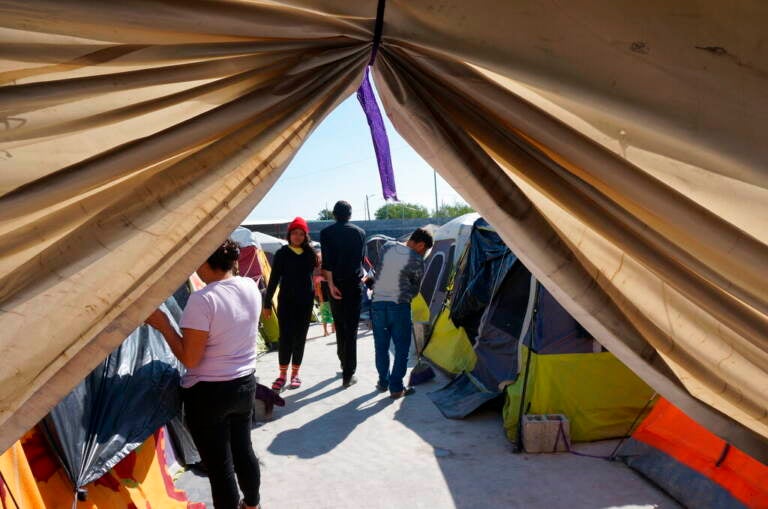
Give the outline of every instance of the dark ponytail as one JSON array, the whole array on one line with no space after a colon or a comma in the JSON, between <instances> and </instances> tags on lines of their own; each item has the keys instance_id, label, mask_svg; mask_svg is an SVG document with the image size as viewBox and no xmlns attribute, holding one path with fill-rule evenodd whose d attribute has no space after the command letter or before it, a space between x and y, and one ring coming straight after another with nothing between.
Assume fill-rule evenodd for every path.
<instances>
[{"instance_id":1,"label":"dark ponytail","mask_svg":"<svg viewBox=\"0 0 768 509\"><path fill-rule=\"evenodd\" d=\"M227 272L234 268L239 257L240 252L238 244L230 239L226 239L207 260L207 262L212 269Z\"/></svg>"}]
</instances>

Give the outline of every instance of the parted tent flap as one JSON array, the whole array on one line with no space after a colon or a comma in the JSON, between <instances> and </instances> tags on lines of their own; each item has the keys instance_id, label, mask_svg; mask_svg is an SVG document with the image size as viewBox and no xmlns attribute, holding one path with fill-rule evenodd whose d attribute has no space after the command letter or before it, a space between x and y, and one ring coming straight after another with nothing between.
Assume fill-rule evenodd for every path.
<instances>
[{"instance_id":1,"label":"parted tent flap","mask_svg":"<svg viewBox=\"0 0 768 509\"><path fill-rule=\"evenodd\" d=\"M590 333L656 390L703 425L764 462L768 456L768 152L763 127L768 124L768 6L756 0L722 4L713 0L627 3L606 0L482 2L388 0L373 75L386 110L397 130L470 204L485 216L533 274ZM175 2L0 1L0 357L0 448L6 448L68 392L192 272L262 198L318 123L358 86L369 61L377 2L332 0L243 1Z\"/></svg>"}]
</instances>

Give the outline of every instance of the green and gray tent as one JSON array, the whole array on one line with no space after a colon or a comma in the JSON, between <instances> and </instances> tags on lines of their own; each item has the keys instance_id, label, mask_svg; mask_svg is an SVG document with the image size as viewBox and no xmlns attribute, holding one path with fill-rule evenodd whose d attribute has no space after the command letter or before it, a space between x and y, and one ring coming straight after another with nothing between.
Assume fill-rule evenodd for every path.
<instances>
[{"instance_id":1,"label":"green and gray tent","mask_svg":"<svg viewBox=\"0 0 768 509\"><path fill-rule=\"evenodd\" d=\"M510 439L517 439L517 428L521 413L545 414L563 413L571 420L571 438L577 442L624 436L653 395L653 391L590 335L533 276L485 220L479 218L474 225L466 252L458 269L446 312L455 329L465 332L450 338L439 337L443 330L437 327L425 352L430 359L441 365L441 344L447 344L449 354L460 358L440 367L462 366L456 377L443 389L429 395L447 418L463 418L490 400L505 397L504 424ZM466 342L462 347L455 347L456 342Z\"/></svg>"}]
</instances>

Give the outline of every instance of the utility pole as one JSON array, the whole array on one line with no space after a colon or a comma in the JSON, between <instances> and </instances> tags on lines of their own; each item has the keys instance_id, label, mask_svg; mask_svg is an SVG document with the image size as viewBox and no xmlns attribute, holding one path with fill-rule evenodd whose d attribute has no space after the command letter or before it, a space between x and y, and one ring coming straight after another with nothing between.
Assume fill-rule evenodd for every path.
<instances>
[{"instance_id":1,"label":"utility pole","mask_svg":"<svg viewBox=\"0 0 768 509\"><path fill-rule=\"evenodd\" d=\"M367 220L370 221L372 220L370 208L370 203L369 198L374 196L375 198L376 194L367 194L365 197L366 202L365 203L366 208Z\"/></svg>"},{"instance_id":2,"label":"utility pole","mask_svg":"<svg viewBox=\"0 0 768 509\"><path fill-rule=\"evenodd\" d=\"M433 169L434 179L434 186L435 208L435 217L438 217L439 212L438 205L437 181L437 178L436 169Z\"/></svg>"}]
</instances>

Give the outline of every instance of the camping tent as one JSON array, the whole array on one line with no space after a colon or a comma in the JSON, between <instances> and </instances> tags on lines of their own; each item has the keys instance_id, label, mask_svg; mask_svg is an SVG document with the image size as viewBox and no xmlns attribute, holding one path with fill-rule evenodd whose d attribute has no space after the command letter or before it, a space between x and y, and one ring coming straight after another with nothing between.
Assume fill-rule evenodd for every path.
<instances>
[{"instance_id":1,"label":"camping tent","mask_svg":"<svg viewBox=\"0 0 768 509\"><path fill-rule=\"evenodd\" d=\"M14 448L16 456L12 465L4 466L3 460L7 453L0 457L0 469L6 479L18 483L5 493L0 495L6 501L11 493L18 503L18 506L9 501L4 507L17 507L33 509L71 507L79 509L133 509L138 507L180 509L204 509L206 504L189 502L185 492L175 487L167 463L170 445L164 428L160 428L101 477L85 486L88 495L86 500L79 500L73 505L75 496L68 475L44 437L37 429L30 430Z\"/></svg>"},{"instance_id":2,"label":"camping tent","mask_svg":"<svg viewBox=\"0 0 768 509\"><path fill-rule=\"evenodd\" d=\"M653 395L653 391L593 338L554 298L530 273L487 222L480 218L475 223L449 298L448 318L456 329L465 330L461 336L440 337L444 330L436 328L424 354L446 367L457 366L462 370L446 387L429 395L445 416L453 418L464 417L486 402L505 395L504 423L510 439L516 440L520 408L525 413L563 413L570 419L572 440L585 441L624 436ZM466 343L461 347L453 346L456 341Z\"/></svg>"},{"instance_id":3,"label":"camping tent","mask_svg":"<svg viewBox=\"0 0 768 509\"><path fill-rule=\"evenodd\" d=\"M263 277L263 268L266 264L266 257L261 246L255 238L250 230L239 226L229 237L237 243L240 249L240 255L238 261L238 267L239 275L252 278L262 287L264 286Z\"/></svg>"},{"instance_id":4,"label":"camping tent","mask_svg":"<svg viewBox=\"0 0 768 509\"><path fill-rule=\"evenodd\" d=\"M368 237L366 240L366 256L367 260L366 264L368 269L375 267L378 262L381 248L386 242L396 240L393 238L385 235L377 234Z\"/></svg>"},{"instance_id":5,"label":"camping tent","mask_svg":"<svg viewBox=\"0 0 768 509\"><path fill-rule=\"evenodd\" d=\"M20 441L16 441L13 445L0 455L0 471L2 487L0 491L0 506L4 508L16 507L28 509L41 509L46 508L44 504L24 450Z\"/></svg>"},{"instance_id":6,"label":"camping tent","mask_svg":"<svg viewBox=\"0 0 768 509\"><path fill-rule=\"evenodd\" d=\"M266 254L268 260L271 264L275 253L283 246L287 245L288 241L273 236L256 231L252 232L253 239L261 248Z\"/></svg>"},{"instance_id":7,"label":"camping tent","mask_svg":"<svg viewBox=\"0 0 768 509\"><path fill-rule=\"evenodd\" d=\"M181 404L180 380L182 367L158 331L145 324L136 330L68 395L62 400L39 425L61 460L70 481L78 493L88 484L98 479L180 412ZM181 310L168 310L178 305L171 296L161 308L171 318L174 327Z\"/></svg>"},{"instance_id":8,"label":"camping tent","mask_svg":"<svg viewBox=\"0 0 768 509\"><path fill-rule=\"evenodd\" d=\"M420 227L428 232L434 236L436 232L440 227L440 225L430 223ZM397 238L398 241L403 243L407 242L413 233L413 231L407 232L409 233L404 234Z\"/></svg>"},{"instance_id":9,"label":"camping tent","mask_svg":"<svg viewBox=\"0 0 768 509\"><path fill-rule=\"evenodd\" d=\"M631 3L597 0L511 2L291 0L184 2L149 0L113 2L7 0L0 10L0 345L6 367L0 373L0 449L4 449L41 418L136 327L242 221L276 181L304 141L333 108L357 89L369 63L385 108L396 129L468 202L494 225L519 258L585 328L643 379L700 423L763 460L768 459L768 283L768 179L764 127L768 118L767 4L759 0L740 0L725 10L718 0Z\"/></svg>"},{"instance_id":10,"label":"camping tent","mask_svg":"<svg viewBox=\"0 0 768 509\"><path fill-rule=\"evenodd\" d=\"M619 453L628 465L655 483L687 507L703 509L759 508L768 507L768 467L709 432L691 419L669 402L662 398L637 428L630 439L624 443Z\"/></svg>"},{"instance_id":11,"label":"camping tent","mask_svg":"<svg viewBox=\"0 0 768 509\"><path fill-rule=\"evenodd\" d=\"M457 373L473 367L474 355L471 351L471 345L463 328L456 328L449 318L450 311L445 308L447 298L456 267L465 251L474 224L480 216L476 213L470 213L453 219L435 231L433 248L425 261L425 270L420 289L420 293L429 307L431 325L426 333L434 340L428 345L427 355L432 357L435 362L446 371Z\"/></svg>"},{"instance_id":12,"label":"camping tent","mask_svg":"<svg viewBox=\"0 0 768 509\"><path fill-rule=\"evenodd\" d=\"M240 246L240 255L238 261L238 268L241 276L251 278L256 281L263 293L265 292L271 272L271 265L256 233L239 226L229 237ZM262 317L260 321L260 338L264 342L258 346L266 348L271 344L275 344L279 339L279 326L277 313L273 313L267 318Z\"/></svg>"},{"instance_id":13,"label":"camping tent","mask_svg":"<svg viewBox=\"0 0 768 509\"><path fill-rule=\"evenodd\" d=\"M475 213L471 213L453 219L435 230L433 234L433 246L425 262L425 271L420 288L420 292L430 309L430 318L433 323L443 307L447 291L447 287L450 275L463 252L471 232L472 226L479 215Z\"/></svg>"},{"instance_id":14,"label":"camping tent","mask_svg":"<svg viewBox=\"0 0 768 509\"><path fill-rule=\"evenodd\" d=\"M198 507L187 503L184 493L174 488L164 458L173 453L167 450L167 432L164 427L180 409L180 365L158 332L145 324L136 330L68 395L62 400L40 424L0 458L0 470L5 480L14 483L0 488L0 497L9 508L15 500L25 507L69 507L77 499L77 507L132 507L150 505L169 507ZM170 297L161 307L176 324L181 312L174 297ZM180 423L176 431L187 431Z\"/></svg>"}]
</instances>

